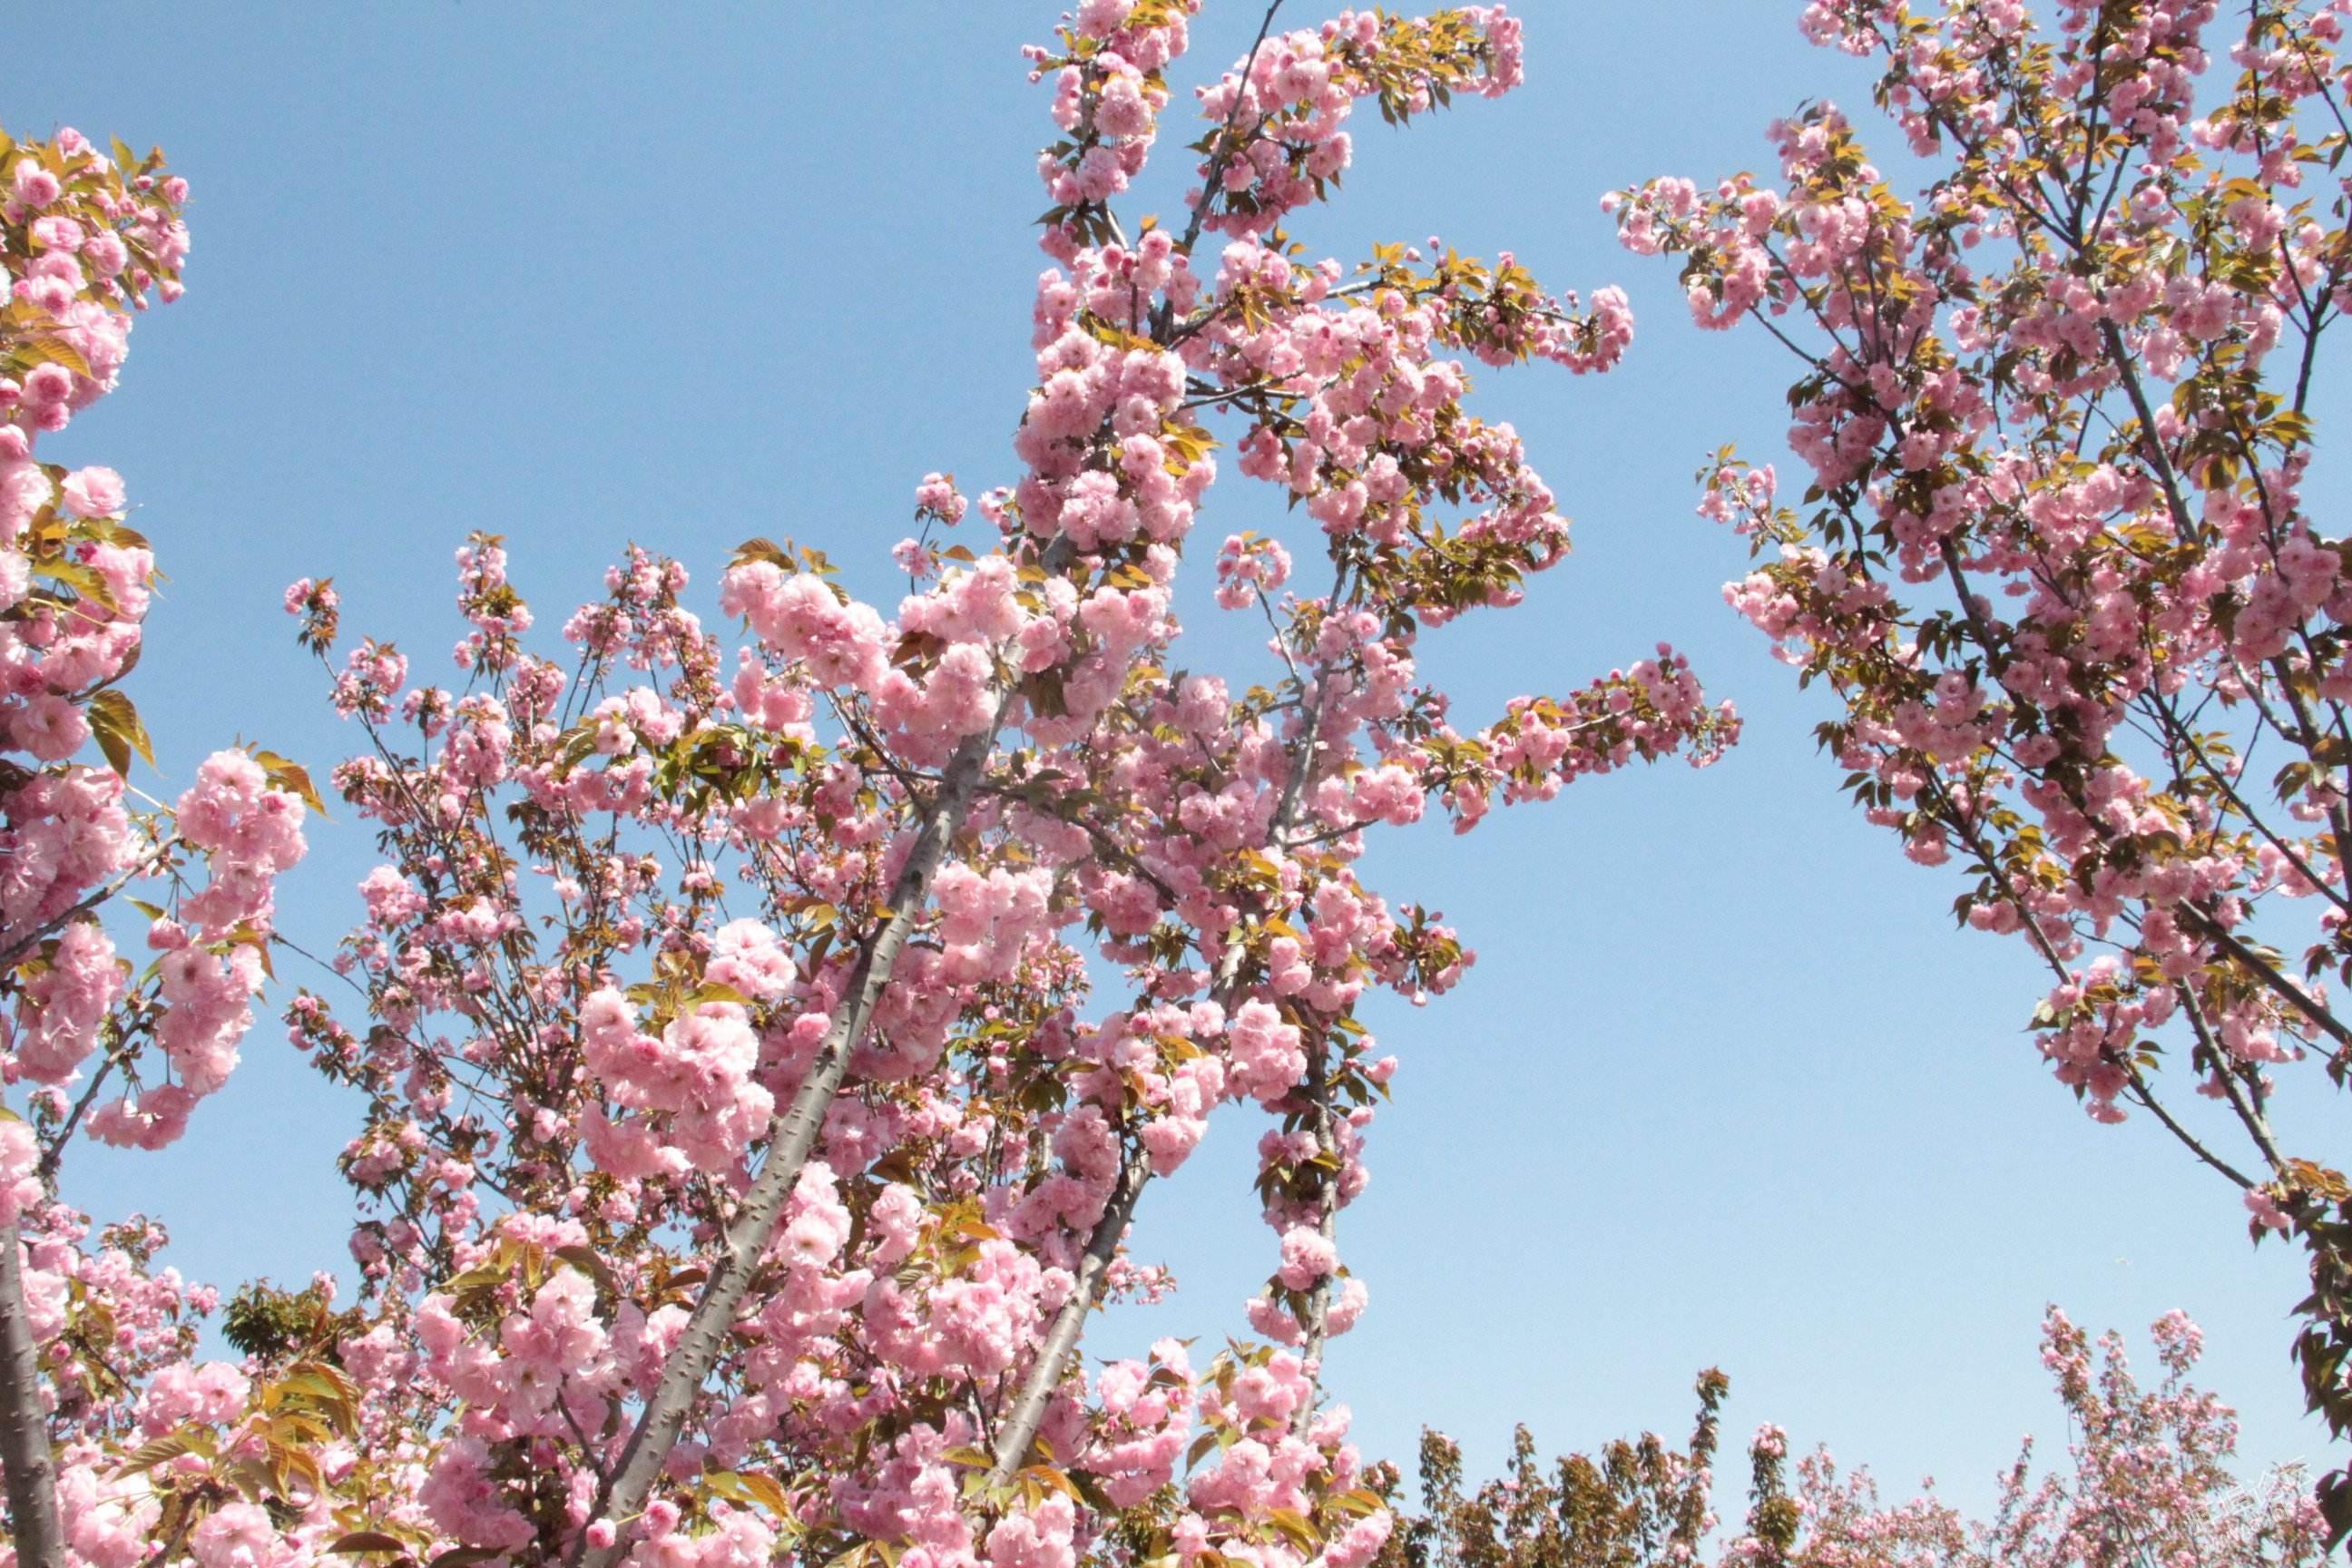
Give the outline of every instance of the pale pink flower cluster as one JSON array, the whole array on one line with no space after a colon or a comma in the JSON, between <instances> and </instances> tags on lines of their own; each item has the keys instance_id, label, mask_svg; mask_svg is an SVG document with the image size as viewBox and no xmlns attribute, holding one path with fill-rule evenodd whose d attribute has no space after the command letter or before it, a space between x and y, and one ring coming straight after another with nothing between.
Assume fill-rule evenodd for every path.
<instances>
[{"instance_id":1,"label":"pale pink flower cluster","mask_svg":"<svg viewBox=\"0 0 2352 1568\"><path fill-rule=\"evenodd\" d=\"M2095 1118L2113 1122L2154 1092L2147 1036L2168 1026L2195 1044L2197 1089L2251 1116L2309 1039L2341 1036L2325 987L2256 949L2305 950L2284 930L2248 942L2293 899L2324 903L2310 975L2340 942L2345 793L2336 759L2308 753L2352 692L2334 628L2352 615L2352 579L2303 507L2314 450L2295 412L2227 465L2198 454L2237 419L2266 386L2281 348L2305 354L2321 324L2312 306L2343 282L2317 232L2290 216L2307 104L2341 22L2300 12L2240 49L2246 76L2196 102L2220 11L2208 2L2133 7L2112 36L2092 8L2066 4L2045 35L2021 4L1970 7L1927 24L1880 0L1809 5L1809 37L1882 61L1879 95L1914 149L1941 170L1962 144L1987 162L1944 176L1915 203L1889 195L1846 118L1825 104L1772 127L1783 182L1658 180L1608 198L1629 249L1687 257L1692 308L1704 326L1810 315L1820 334L1790 340L1811 362L1789 441L1843 519L1822 533L1777 501L1778 476L1724 456L1709 466L1702 513L1750 535L1766 562L1725 597L1811 678L1830 676L1848 703L1828 741L1871 821L1897 834L1914 863L1963 866L1979 885L1958 911L1975 929L2021 934L2053 973L2034 1022L2043 1057ZM2043 45L2072 107L2050 121L2021 107L2000 62ZM2235 777L2266 732L2304 760L2259 790ZM2137 437L2078 453L2070 436L2115 413ZM1897 601L1898 589L1941 584L1954 607L1927 612ZM2067 201L2045 213L2013 194L2047 178ZM2212 247L2189 238L2188 208L2213 207ZM2077 134L2087 122L2116 132L2116 144ZM2117 201L2091 203L2112 173Z\"/></svg>"},{"instance_id":2,"label":"pale pink flower cluster","mask_svg":"<svg viewBox=\"0 0 2352 1568\"><path fill-rule=\"evenodd\" d=\"M1055 90L1051 111L1066 140L1039 155L1038 173L1056 207L1044 240L1046 249L1066 257L1084 233L1083 215L1127 190L1143 169L1158 135L1158 118L1170 100L1163 73L1189 47L1188 16L1199 9L1200 0L1182 0L1159 7L1157 19L1139 18L1136 0L1084 0L1072 18L1074 33L1087 47L1064 58L1034 46L1026 50L1036 80L1052 72Z\"/></svg>"},{"instance_id":3,"label":"pale pink flower cluster","mask_svg":"<svg viewBox=\"0 0 2352 1568\"><path fill-rule=\"evenodd\" d=\"M303 855L302 803L244 752L215 752L168 816L136 825L124 808L121 771L147 743L132 708L112 686L137 658L154 561L144 542L119 524L129 502L121 475L101 465L67 471L37 460L34 443L112 388L126 346L130 314L153 289L173 298L187 238L175 213L186 192L179 180L125 169L69 130L45 147L20 147L0 211L0 250L14 299L47 355L19 381L0 377L0 608L11 612L0 628L0 752L31 763L0 798L0 939L9 959L39 958L0 990L14 1026L0 1041L9 1077L62 1088L78 1078L111 1019L120 1023L125 1065L148 1036L167 1061L170 1079L100 1104L86 1122L93 1137L153 1147L177 1135L193 1104L226 1081L261 976L258 946L269 937L274 879ZM106 900L137 875L168 871L182 892L169 914L150 922L149 943L162 952L152 985L140 984L136 1024L115 1016L133 988L100 918ZM93 742L105 748L112 769L74 761ZM32 528L41 519L63 529L63 544ZM35 566L70 595L33 585ZM192 886L188 865L200 858L207 876Z\"/></svg>"},{"instance_id":4,"label":"pale pink flower cluster","mask_svg":"<svg viewBox=\"0 0 2352 1568\"><path fill-rule=\"evenodd\" d=\"M619 992L606 989L589 995L580 1011L583 1060L618 1115L592 1105L582 1128L587 1148L600 1167L615 1174L641 1179L657 1174L675 1176L691 1169L722 1173L736 1167L774 1109L773 1095L753 1079L761 1047L742 1005L709 1002L670 1021L656 1037L637 1029L635 1010Z\"/></svg>"},{"instance_id":5,"label":"pale pink flower cluster","mask_svg":"<svg viewBox=\"0 0 2352 1568\"><path fill-rule=\"evenodd\" d=\"M1381 93L1387 85L1367 66L1381 53L1399 53L1397 33L1425 35L1432 47L1446 51L1454 88L1497 98L1522 81L1520 24L1501 5L1466 7L1455 14L1471 27L1465 38L1446 38L1438 31L1449 18L1391 18L1376 10L1348 10L1314 30L1301 29L1267 37L1247 64L1201 92L1202 117L1216 124L1238 123L1257 127L1241 156L1202 164L1202 177L1216 176L1221 202L1212 209L1211 226L1236 236L1269 234L1290 213L1316 199L1352 162L1352 138L1345 128L1360 98ZM1408 118L1433 108L1440 81L1433 71L1416 76L1403 93L1384 102L1398 118Z\"/></svg>"},{"instance_id":6,"label":"pale pink flower cluster","mask_svg":"<svg viewBox=\"0 0 2352 1568\"><path fill-rule=\"evenodd\" d=\"M1260 595L1273 596L1288 581L1292 563L1289 554L1276 540L1244 534L1230 536L1222 547L1217 563L1217 601L1221 607L1238 610L1257 602Z\"/></svg>"}]
</instances>

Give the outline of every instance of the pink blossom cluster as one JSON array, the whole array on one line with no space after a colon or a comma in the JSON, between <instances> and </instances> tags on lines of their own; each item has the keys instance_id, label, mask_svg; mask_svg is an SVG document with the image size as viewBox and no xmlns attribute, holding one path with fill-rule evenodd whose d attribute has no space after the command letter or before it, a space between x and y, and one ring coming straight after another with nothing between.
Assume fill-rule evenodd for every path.
<instances>
[{"instance_id":1,"label":"pink blossom cluster","mask_svg":"<svg viewBox=\"0 0 2352 1568\"><path fill-rule=\"evenodd\" d=\"M2056 973L2037 1021L2056 1075L2103 1121L2152 1096L2139 1043L2161 1026L2187 1030L2200 1089L2252 1115L2306 1040L2345 1043L2322 982L2263 958L2254 929L2286 918L2283 900L2321 904L2312 972L2333 963L2345 907L2340 761L2315 756L2281 774L2276 794L2240 776L2238 754L2265 731L2307 757L2352 689L2334 630L2352 610L2344 562L2301 505L2313 451L2297 411L2255 426L2216 378L2263 377L2282 344L2306 353L2345 268L2295 203L2294 105L2329 90L2305 65L2331 44L2333 22L2304 16L2236 47L2263 68L2237 94L2200 107L2194 90L2219 22L2210 4L2136 6L2114 27L2078 5L2062 8L2043 93L2097 88L2098 108L2132 149L2115 174L2126 199L2095 207L2079 194L2122 153L2104 149L2067 182L2076 205L2059 208L2013 199L2061 127L2011 122L2019 88L1999 64L2034 33L2022 5L1975 9L1916 27L1902 5L1819 4L1806 11L1809 34L1884 61L1885 100L1916 153L1966 149L1988 166L1942 180L1916 205L1889 195L1845 118L1827 105L1774 127L1785 185L1660 180L1608 199L1630 249L1680 254L1701 324L1726 327L1754 312L1802 324L1820 342L1789 439L1844 522L1815 534L1777 500L1778 477L1724 454L1709 467L1703 510L1777 556L1725 595L1793 664L1833 680L1848 703L1831 742L1871 820L1897 831L1915 862L1964 864L1979 878L1959 912L1978 929L2021 933ZM2070 436L2091 410L2113 409L2134 433L2087 452ZM2214 250L2183 269L2164 264L2184 251L2189 210L2211 211ZM2217 732L2187 717L2207 694L2243 722ZM1928 613L1896 595L1945 584L1953 607ZM2231 256L2259 258L2265 276L2228 272Z\"/></svg>"},{"instance_id":2,"label":"pink blossom cluster","mask_svg":"<svg viewBox=\"0 0 2352 1568\"><path fill-rule=\"evenodd\" d=\"M1199 10L1201 0L1084 0L1063 32L1060 51L1033 45L1027 51L1034 82L1051 75L1054 84L1052 114L1065 139L1039 153L1038 171L1055 205L1045 239L1047 249L1065 253L1091 234L1110 199L1125 192L1143 170L1158 135L1159 117L1170 100L1164 73L1189 47L1189 17Z\"/></svg>"},{"instance_id":3,"label":"pink blossom cluster","mask_svg":"<svg viewBox=\"0 0 2352 1568\"><path fill-rule=\"evenodd\" d=\"M1298 208L1322 198L1352 163L1352 137L1345 128L1359 99L1376 98L1385 119L1397 123L1430 110L1452 89L1498 98L1524 80L1520 22L1498 5L1461 7L1418 19L1350 9L1319 26L1265 37L1244 66L1200 92L1201 113L1232 136L1247 130L1238 156L1221 140L1212 140L1209 161L1202 164L1211 228L1234 236L1266 236Z\"/></svg>"},{"instance_id":4,"label":"pink blossom cluster","mask_svg":"<svg viewBox=\"0 0 2352 1568\"><path fill-rule=\"evenodd\" d=\"M271 930L273 880L302 856L302 802L244 752L215 752L170 814L136 819L125 805L124 774L150 743L135 709L116 685L136 660L155 566L147 541L122 522L129 505L121 476L100 465L69 471L37 460L34 444L115 386L133 310L153 291L173 299L187 237L177 214L186 187L153 157L133 168L67 130L47 143L16 144L0 215L0 251L14 303L0 333L0 759L23 758L0 798L0 949L8 969L0 984L0 1065L8 1079L62 1089L78 1082L104 1036L115 1042L99 1077L120 1070L133 1088L89 1114L88 1131L105 1141L154 1147L177 1136L194 1102L225 1082L261 977L258 947ZM136 986L100 918L109 899L139 878L170 888L171 909L150 910L147 942L163 956ZM164 1058L165 1079L140 1087L147 1042ZM8 1169L21 1180L30 1167L24 1138L10 1138ZM95 745L106 766L76 761Z\"/></svg>"},{"instance_id":5,"label":"pink blossom cluster","mask_svg":"<svg viewBox=\"0 0 2352 1568\"><path fill-rule=\"evenodd\" d=\"M581 1127L586 1150L600 1169L620 1176L680 1175L688 1170L722 1171L736 1167L773 1110L773 1095L752 1079L761 1048L742 1005L709 1002L668 1022L657 1037L638 1030L634 1009L621 994L608 989L592 994L583 1004L581 1014L583 1060L614 1110L591 1105Z\"/></svg>"}]
</instances>

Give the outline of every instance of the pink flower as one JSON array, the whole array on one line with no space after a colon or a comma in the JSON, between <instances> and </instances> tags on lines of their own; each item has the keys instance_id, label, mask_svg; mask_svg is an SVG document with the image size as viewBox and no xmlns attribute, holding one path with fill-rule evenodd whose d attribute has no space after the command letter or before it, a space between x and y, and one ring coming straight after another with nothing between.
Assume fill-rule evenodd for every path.
<instances>
[{"instance_id":1,"label":"pink flower","mask_svg":"<svg viewBox=\"0 0 2352 1568\"><path fill-rule=\"evenodd\" d=\"M30 1125L20 1119L0 1120L0 1226L16 1226L26 1210L40 1204L44 1191L37 1173L41 1151Z\"/></svg>"},{"instance_id":2,"label":"pink flower","mask_svg":"<svg viewBox=\"0 0 2352 1568\"><path fill-rule=\"evenodd\" d=\"M18 159L13 169L11 186L15 198L28 207L43 207L58 200L62 191L59 180L32 157Z\"/></svg>"},{"instance_id":3,"label":"pink flower","mask_svg":"<svg viewBox=\"0 0 2352 1568\"><path fill-rule=\"evenodd\" d=\"M126 492L121 476L110 467L93 466L77 469L67 477L62 487L64 508L76 517L87 519L121 514L126 504Z\"/></svg>"},{"instance_id":4,"label":"pink flower","mask_svg":"<svg viewBox=\"0 0 2352 1568\"><path fill-rule=\"evenodd\" d=\"M65 366L52 362L47 362L34 367L24 378L23 394L26 403L35 408L63 405L72 396L75 383L73 373Z\"/></svg>"},{"instance_id":5,"label":"pink flower","mask_svg":"<svg viewBox=\"0 0 2352 1568\"><path fill-rule=\"evenodd\" d=\"M1228 1087L1234 1095L1253 1097L1262 1105L1271 1106L1286 1095L1305 1073L1307 1063L1297 1027L1283 1021L1275 1006L1262 1001L1250 1001L1235 1011L1230 1027L1232 1074Z\"/></svg>"},{"instance_id":6,"label":"pink flower","mask_svg":"<svg viewBox=\"0 0 2352 1568\"><path fill-rule=\"evenodd\" d=\"M1281 1266L1277 1276L1285 1286L1293 1290L1306 1290L1334 1273L1338 1265L1338 1251L1331 1240L1311 1226L1298 1226L1285 1233L1281 1240Z\"/></svg>"},{"instance_id":7,"label":"pink flower","mask_svg":"<svg viewBox=\"0 0 2352 1568\"><path fill-rule=\"evenodd\" d=\"M109 230L102 230L84 243L81 254L85 265L93 275L100 279L110 279L120 273L129 262L129 248L119 236Z\"/></svg>"},{"instance_id":8,"label":"pink flower","mask_svg":"<svg viewBox=\"0 0 2352 1568\"><path fill-rule=\"evenodd\" d=\"M36 692L16 710L8 723L10 743L44 762L59 762L73 755L89 737L89 724L81 710L65 698L47 691Z\"/></svg>"}]
</instances>

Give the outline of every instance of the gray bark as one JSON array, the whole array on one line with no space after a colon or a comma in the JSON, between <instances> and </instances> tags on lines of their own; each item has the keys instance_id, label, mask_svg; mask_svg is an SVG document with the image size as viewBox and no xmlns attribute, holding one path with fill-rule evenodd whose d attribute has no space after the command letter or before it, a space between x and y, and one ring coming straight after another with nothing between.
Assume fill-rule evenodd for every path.
<instances>
[{"instance_id":1,"label":"gray bark","mask_svg":"<svg viewBox=\"0 0 2352 1568\"><path fill-rule=\"evenodd\" d=\"M1335 1281L1328 1275L1312 1286L1301 1321L1301 1358L1317 1396L1303 1401L1294 1415L1294 1430L1303 1435L1311 1423L1320 1393L1321 1363L1328 1338L1328 1321ZM1314 1131L1319 1153L1339 1157L1330 1093L1327 1044L1313 1054L1308 1090L1314 1108ZM1340 1177L1336 1170L1325 1170L1317 1195L1318 1231L1325 1242L1335 1242Z\"/></svg>"},{"instance_id":2,"label":"gray bark","mask_svg":"<svg viewBox=\"0 0 2352 1568\"><path fill-rule=\"evenodd\" d=\"M713 1260L699 1300L590 1517L625 1524L644 1511L700 1390L720 1359L741 1301L771 1243L855 1051L862 1044L903 947L921 917L933 879L949 846L969 814L998 726L994 723L957 748L890 895L891 915L857 963L833 1026L790 1107L772 1126L769 1153ZM598 1551L583 1544L574 1560L585 1568L611 1568L629 1549L625 1527L611 1546Z\"/></svg>"},{"instance_id":3,"label":"gray bark","mask_svg":"<svg viewBox=\"0 0 2352 1568\"><path fill-rule=\"evenodd\" d=\"M1097 1304L1109 1266L1150 1172L1147 1153L1139 1143L1127 1148L1113 1196L1090 1237L1078 1284L1057 1314L1017 1400L998 1425L990 1481L1001 1485L1021 1466L1082 1335L1087 1317ZM1269 840L1276 847L1286 847L1286 837L1314 763L1320 733L1320 681L1310 690L1314 700L1292 760L1289 777L1269 828ZM1244 945L1235 939L1223 955L1210 998L1229 1011L1234 1005Z\"/></svg>"},{"instance_id":4,"label":"gray bark","mask_svg":"<svg viewBox=\"0 0 2352 1568\"><path fill-rule=\"evenodd\" d=\"M994 1461L988 1477L992 1485L1003 1485L1023 1466L1067 1363L1076 1351L1089 1312L1100 1298L1107 1275L1142 1191L1151 1175L1147 1154L1139 1144L1127 1149L1113 1193L1091 1237L1070 1296L1057 1314L1016 1403L999 1422Z\"/></svg>"},{"instance_id":5,"label":"gray bark","mask_svg":"<svg viewBox=\"0 0 2352 1568\"><path fill-rule=\"evenodd\" d=\"M0 1227L0 1469L4 1471L11 1539L20 1568L65 1568L65 1542L57 1502L55 1469L43 1405L38 1351L28 1321L23 1285L23 1258L17 1226Z\"/></svg>"}]
</instances>

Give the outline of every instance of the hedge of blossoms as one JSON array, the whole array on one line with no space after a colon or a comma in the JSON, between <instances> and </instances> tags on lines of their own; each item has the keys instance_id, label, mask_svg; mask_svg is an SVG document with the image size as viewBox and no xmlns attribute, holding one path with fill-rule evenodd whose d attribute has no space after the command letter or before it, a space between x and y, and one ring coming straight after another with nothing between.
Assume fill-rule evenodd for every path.
<instances>
[{"instance_id":1,"label":"hedge of blossoms","mask_svg":"<svg viewBox=\"0 0 2352 1568\"><path fill-rule=\"evenodd\" d=\"M969 500L946 475L925 479L895 614L851 599L818 551L752 540L718 584L738 643L685 608L682 566L635 550L544 640L493 536L460 550L458 683L420 685L390 643L342 647L333 585L298 582L286 600L368 747L333 777L383 847L340 962L349 989L291 1003L294 1040L368 1108L342 1165L356 1192L360 1300L252 1289L226 1314L241 1365L175 1363L114 1387L110 1449L68 1451L59 1491L71 1553L19 1560L126 1564L183 1549L203 1566L472 1562L1054 1568L1097 1560L1357 1568L1380 1551L1390 1521L1318 1381L1324 1348L1366 1305L1338 1249L1338 1215L1365 1184L1364 1135L1394 1067L1354 1016L1367 989L1436 995L1472 961L1450 929L1358 879L1367 832L1552 796L1570 780L1675 753L1704 763L1737 733L1667 648L1573 691L1461 722L1412 662L1421 628L1519 601L1525 578L1564 555L1567 527L1512 429L1466 412L1467 361L1608 369L1631 336L1622 295L1551 296L1514 262L1385 247L1360 268L1299 258L1282 224L1339 178L1360 105L1396 121L1518 81L1518 23L1496 6L1272 31L1201 98L1207 126L1183 232L1123 223L1113 202L1144 170L1195 4L1088 0L1032 62L1064 134L1040 166L1055 201L1032 317L1038 375L1014 439L1013 483ZM1202 1360L1171 1340L1089 1375L1076 1350L1097 1305L1168 1288L1122 1247L1142 1192L1180 1170L1225 1102L1255 1110L1270 1278L1250 1317L1265 1341ZM1270 624L1265 682L1183 668L1171 586L1215 471L1210 419L1224 420L1244 475L1273 484L1317 525L1291 542L1240 534L1215 554L1219 602ZM945 542L975 510L996 535L982 550ZM1295 583L1292 550L1320 537L1314 584Z\"/></svg>"},{"instance_id":2,"label":"hedge of blossoms","mask_svg":"<svg viewBox=\"0 0 2352 1568\"><path fill-rule=\"evenodd\" d=\"M1723 452L1706 468L1704 513L1748 533L1766 563L1726 594L1809 679L1825 680L1845 708L1822 732L1857 801L1922 864L1965 869L1960 921L2029 942L2053 981L2032 1025L2053 1073L2104 1122L2140 1107L2244 1194L2254 1228L2302 1238L2315 1280L2297 1351L2309 1398L2339 1436L2352 1430L2352 1184L2273 1130L2281 1085L2352 1075L2352 1032L2328 986L2352 978L2352 802L2347 553L2303 508L2315 449L2310 402L2322 332L2352 300L2341 38L2347 5L2256 0L2223 19L2212 0L2062 5L2046 34L2019 4L1952 4L1929 16L1888 0L1820 0L1802 14L1810 37L1882 64L1875 96L1936 178L1916 202L1894 194L1835 108L1820 104L1773 128L1782 182L1661 180L1608 198L1631 249L1681 255L1694 319L1708 329L1754 321L1803 361L1790 441L1812 475L1798 508L1780 503L1775 473ZM2215 1108L2199 1112L2159 1092L2166 1059ZM2334 1527L2352 1526L2352 1494L2340 1473L2326 1484Z\"/></svg>"},{"instance_id":3,"label":"hedge of blossoms","mask_svg":"<svg viewBox=\"0 0 2352 1568\"><path fill-rule=\"evenodd\" d=\"M2032 1439L2000 1476L1992 1517L1972 1521L1937 1496L1931 1481L1909 1502L1885 1506L1867 1469L1843 1472L1825 1447L1797 1459L1791 1489L1787 1433L1767 1424L1751 1439L1749 1505L1744 1526L1714 1557L1721 1568L2087 1568L2106 1563L2198 1564L2204 1568L2306 1568L2330 1560L2325 1521L2299 1467L2284 1467L2246 1482L2231 1471L2238 1429L2231 1411L2188 1381L2201 1353L2201 1331L2178 1311L2151 1327L2163 1379L2145 1391L2131 1373L2120 1335L2090 1339L2053 1306L2044 1320L2041 1355L2068 1420L2067 1466L2036 1473ZM1676 1450L1652 1435L1541 1467L1527 1427L1517 1429L1511 1474L1465 1495L1459 1449L1441 1434L1424 1433L1419 1466L1424 1511L1402 1518L1377 1560L1382 1568L1589 1568L1640 1563L1704 1563L1714 1530L1713 1468L1728 1379L1711 1370L1699 1377L1700 1417L1688 1447ZM1397 1477L1385 1466L1376 1483L1392 1494Z\"/></svg>"},{"instance_id":4,"label":"hedge of blossoms","mask_svg":"<svg viewBox=\"0 0 2352 1568\"><path fill-rule=\"evenodd\" d=\"M155 574L148 542L127 525L124 480L108 467L68 469L40 460L36 447L115 387L135 310L181 293L185 182L116 142L110 154L69 129L43 142L0 138L0 260L9 289L0 314L0 1071L30 1115L0 1114L0 1449L18 1560L58 1563L69 1545L85 1562L122 1561L94 1513L125 1492L110 1457L138 1426L137 1401L160 1410L190 1398L191 1316L210 1309L211 1296L147 1267L163 1233L138 1217L105 1230L90 1249L87 1219L53 1200L62 1150L77 1128L108 1143L155 1149L180 1135L195 1103L225 1084L266 969L274 879L303 854L301 772L266 753L215 752L173 806L138 810L127 779L134 755L153 763L143 725L121 684L137 662ZM143 969L119 952L102 917L133 909L155 958Z\"/></svg>"}]
</instances>

